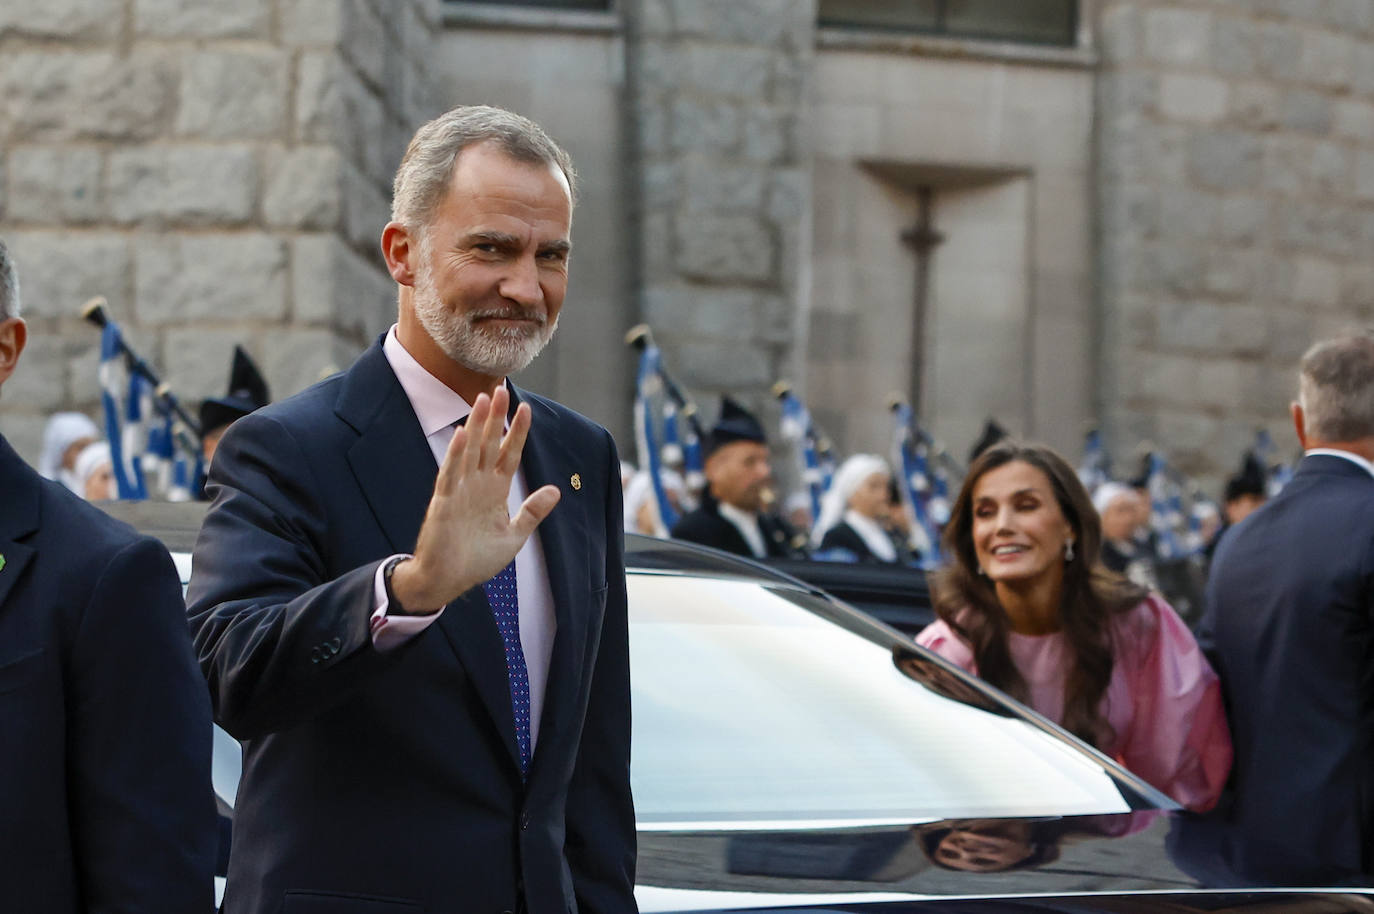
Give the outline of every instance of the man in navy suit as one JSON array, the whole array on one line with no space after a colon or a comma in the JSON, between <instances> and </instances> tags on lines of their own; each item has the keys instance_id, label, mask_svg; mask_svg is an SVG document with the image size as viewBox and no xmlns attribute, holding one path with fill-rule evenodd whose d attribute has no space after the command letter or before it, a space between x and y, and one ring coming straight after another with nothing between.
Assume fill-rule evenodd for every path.
<instances>
[{"instance_id":1,"label":"man in navy suit","mask_svg":"<svg viewBox=\"0 0 1374 914\"><path fill-rule=\"evenodd\" d=\"M194 659L185 621L179 577L165 548L115 520L27 466L0 435L0 910L36 914L119 912L209 912L212 908L217 815L210 780L211 728L209 702ZM26 325L19 315L18 283L6 248L0 243L0 385L13 374L26 341Z\"/></svg>"},{"instance_id":2,"label":"man in navy suit","mask_svg":"<svg viewBox=\"0 0 1374 914\"><path fill-rule=\"evenodd\" d=\"M1279 884L1368 884L1374 871L1374 464L1374 335L1352 333L1315 344L1301 360L1298 401L1290 407L1296 431L1305 453L1291 482L1274 498L1231 529L1220 544L1213 563L1200 639L1213 658L1228 702L1235 752L1232 804L1222 815L1227 835L1221 861L1240 881Z\"/></svg>"},{"instance_id":3,"label":"man in navy suit","mask_svg":"<svg viewBox=\"0 0 1374 914\"><path fill-rule=\"evenodd\" d=\"M514 387L505 377L529 363L554 332L566 287L575 178L568 156L536 124L498 108L458 108L419 128L401 164L381 249L398 289L398 322L345 373L237 421L223 437L209 471L211 506L195 551L189 600L193 632L218 719L245 747L225 904L227 912L391 914L425 911L615 914L634 911L635 827L629 785L630 706L619 459L607 431L562 406Z\"/></svg>"}]
</instances>

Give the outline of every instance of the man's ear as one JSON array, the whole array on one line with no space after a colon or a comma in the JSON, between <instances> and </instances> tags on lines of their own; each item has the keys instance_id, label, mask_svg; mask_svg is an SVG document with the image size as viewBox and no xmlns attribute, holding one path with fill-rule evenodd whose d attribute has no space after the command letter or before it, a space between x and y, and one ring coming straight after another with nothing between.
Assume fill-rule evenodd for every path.
<instances>
[{"instance_id":1,"label":"man's ear","mask_svg":"<svg viewBox=\"0 0 1374 914\"><path fill-rule=\"evenodd\" d=\"M381 236L381 248L390 274L397 283L406 286L414 286L420 251L419 238L401 223L392 221L387 224Z\"/></svg>"},{"instance_id":2,"label":"man's ear","mask_svg":"<svg viewBox=\"0 0 1374 914\"><path fill-rule=\"evenodd\" d=\"M27 330L25 322L20 318L16 317L0 322L0 386L13 374L27 339Z\"/></svg>"},{"instance_id":3,"label":"man's ear","mask_svg":"<svg viewBox=\"0 0 1374 914\"><path fill-rule=\"evenodd\" d=\"M1299 402L1294 401L1290 405L1290 411L1299 443L1303 450L1307 450L1307 437L1305 429L1305 415L1302 407Z\"/></svg>"}]
</instances>

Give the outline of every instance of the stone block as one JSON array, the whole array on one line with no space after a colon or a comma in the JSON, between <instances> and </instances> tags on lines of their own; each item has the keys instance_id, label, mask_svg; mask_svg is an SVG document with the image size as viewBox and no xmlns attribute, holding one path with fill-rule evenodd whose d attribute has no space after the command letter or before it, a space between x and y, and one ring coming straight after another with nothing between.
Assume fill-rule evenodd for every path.
<instances>
[{"instance_id":1,"label":"stone block","mask_svg":"<svg viewBox=\"0 0 1374 914\"><path fill-rule=\"evenodd\" d=\"M383 229L390 218L390 197L375 183L355 168L345 164L341 173L344 236L352 244L361 249L373 249L377 247Z\"/></svg>"},{"instance_id":2,"label":"stone block","mask_svg":"<svg viewBox=\"0 0 1374 914\"><path fill-rule=\"evenodd\" d=\"M1145 53L1150 60L1165 64L1184 66L1206 66L1212 41L1213 16L1204 10L1173 8L1146 9L1144 13Z\"/></svg>"},{"instance_id":3,"label":"stone block","mask_svg":"<svg viewBox=\"0 0 1374 914\"><path fill-rule=\"evenodd\" d=\"M1303 48L1301 32L1286 24L1265 23L1259 26L1256 52L1261 74L1283 82L1296 82L1300 79Z\"/></svg>"},{"instance_id":4,"label":"stone block","mask_svg":"<svg viewBox=\"0 0 1374 914\"><path fill-rule=\"evenodd\" d=\"M728 152L739 148L743 120L741 107L724 101L710 102L693 99L679 98L671 106L671 117L670 140L672 149L679 152Z\"/></svg>"},{"instance_id":5,"label":"stone block","mask_svg":"<svg viewBox=\"0 0 1374 914\"><path fill-rule=\"evenodd\" d=\"M266 176L262 211L267 224L271 227L309 229L331 229L339 224L342 212L341 165L338 151L326 145L289 148L274 147L266 155Z\"/></svg>"},{"instance_id":6,"label":"stone block","mask_svg":"<svg viewBox=\"0 0 1374 914\"><path fill-rule=\"evenodd\" d=\"M644 317L656 332L679 342L692 341L728 341L747 340L756 337L759 321L758 293L748 290L676 283L671 285L657 286L647 290L644 300Z\"/></svg>"},{"instance_id":7,"label":"stone block","mask_svg":"<svg viewBox=\"0 0 1374 914\"><path fill-rule=\"evenodd\" d=\"M219 226L245 223L254 217L259 180L257 160L252 147L233 145L216 146L149 146L115 150L109 157L107 185L111 214L115 221L124 224L203 226Z\"/></svg>"},{"instance_id":8,"label":"stone block","mask_svg":"<svg viewBox=\"0 0 1374 914\"><path fill-rule=\"evenodd\" d=\"M343 33L343 17L342 0L279 0L280 14L280 32L282 40L287 44L295 46L334 47L339 43Z\"/></svg>"},{"instance_id":9,"label":"stone block","mask_svg":"<svg viewBox=\"0 0 1374 914\"><path fill-rule=\"evenodd\" d=\"M381 19L372 5L365 0L340 0L343 4L342 21L342 33L340 47L345 56L361 74L366 82L377 87L385 86L390 46L392 42Z\"/></svg>"},{"instance_id":10,"label":"stone block","mask_svg":"<svg viewBox=\"0 0 1374 914\"><path fill-rule=\"evenodd\" d=\"M1241 244L1252 244L1263 236L1270 221L1270 203L1265 199L1248 195L1226 197L1221 201L1215 228L1219 240Z\"/></svg>"},{"instance_id":11,"label":"stone block","mask_svg":"<svg viewBox=\"0 0 1374 914\"><path fill-rule=\"evenodd\" d=\"M1357 46L1353 55L1353 72L1352 85L1355 91L1366 97L1374 92L1374 43L1366 42Z\"/></svg>"},{"instance_id":12,"label":"stone block","mask_svg":"<svg viewBox=\"0 0 1374 914\"><path fill-rule=\"evenodd\" d=\"M293 324L330 327L352 338L366 342L396 319L396 285L380 266L363 258L332 235L319 234L296 237L291 243Z\"/></svg>"},{"instance_id":13,"label":"stone block","mask_svg":"<svg viewBox=\"0 0 1374 914\"><path fill-rule=\"evenodd\" d=\"M778 378L779 359L773 347L737 338L732 340L719 340L706 343L685 342L673 345L673 364L683 366L682 383L693 389L727 393L733 396L755 392L761 394Z\"/></svg>"},{"instance_id":14,"label":"stone block","mask_svg":"<svg viewBox=\"0 0 1374 914\"><path fill-rule=\"evenodd\" d=\"M710 160L697 159L688 162L685 170L682 200L685 210L691 213L718 212L759 212L763 206L772 169L760 165L740 164Z\"/></svg>"},{"instance_id":15,"label":"stone block","mask_svg":"<svg viewBox=\"0 0 1374 914\"><path fill-rule=\"evenodd\" d=\"M686 277L711 282L764 282L774 279L778 252L772 233L760 219L749 216L681 215L674 220L674 232L677 243L675 263L679 271Z\"/></svg>"},{"instance_id":16,"label":"stone block","mask_svg":"<svg viewBox=\"0 0 1374 914\"><path fill-rule=\"evenodd\" d=\"M766 48L692 44L683 49L685 56L683 78L678 81L677 88L681 91L696 94L716 95L754 100L765 97L769 90L775 55Z\"/></svg>"},{"instance_id":17,"label":"stone block","mask_svg":"<svg viewBox=\"0 0 1374 914\"><path fill-rule=\"evenodd\" d=\"M1263 306L1239 304L1221 305L1193 302L1166 302L1160 308L1158 336L1160 346L1183 352L1194 352L1203 356L1222 354L1237 356L1256 356L1265 353L1269 338L1268 310Z\"/></svg>"},{"instance_id":18,"label":"stone block","mask_svg":"<svg viewBox=\"0 0 1374 914\"><path fill-rule=\"evenodd\" d=\"M79 139L108 140L125 143L145 140L162 134L173 110L178 73L165 55L153 50L126 59L105 51L69 51L46 49L39 51L13 51L0 56L0 143L9 137L29 143Z\"/></svg>"},{"instance_id":19,"label":"stone block","mask_svg":"<svg viewBox=\"0 0 1374 914\"><path fill-rule=\"evenodd\" d=\"M642 172L642 183L643 205L647 210L676 207L684 196L684 184L693 188L687 205L694 206L696 197L700 192L694 182L684 181L682 173L685 169L690 175L693 168L708 174L707 180L713 180L715 169L706 163L690 164L684 169L679 161L655 162L644 166Z\"/></svg>"},{"instance_id":20,"label":"stone block","mask_svg":"<svg viewBox=\"0 0 1374 914\"><path fill-rule=\"evenodd\" d=\"M288 57L282 50L201 51L186 58L176 128L180 135L214 140L257 139L284 136L289 101Z\"/></svg>"},{"instance_id":21,"label":"stone block","mask_svg":"<svg viewBox=\"0 0 1374 914\"><path fill-rule=\"evenodd\" d=\"M1261 173L1263 150L1259 139L1250 134L1231 130L1217 130L1195 134L1190 141L1188 157L1189 169L1195 181L1204 187L1226 191L1251 188L1257 184Z\"/></svg>"},{"instance_id":22,"label":"stone block","mask_svg":"<svg viewBox=\"0 0 1374 914\"><path fill-rule=\"evenodd\" d=\"M1335 101L1333 109L1333 132L1339 136L1362 141L1374 141L1374 105L1360 100L1342 100Z\"/></svg>"},{"instance_id":23,"label":"stone block","mask_svg":"<svg viewBox=\"0 0 1374 914\"><path fill-rule=\"evenodd\" d=\"M1305 138L1284 134L1275 134L1264 139L1263 185L1267 189L1286 194L1298 194L1306 189L1309 158L1313 143Z\"/></svg>"},{"instance_id":24,"label":"stone block","mask_svg":"<svg viewBox=\"0 0 1374 914\"><path fill-rule=\"evenodd\" d=\"M1292 394L1296 395L1296 368L1303 354L1313 341L1311 314L1307 311L1290 307L1274 308L1270 314L1271 327L1270 358L1288 367Z\"/></svg>"},{"instance_id":25,"label":"stone block","mask_svg":"<svg viewBox=\"0 0 1374 914\"><path fill-rule=\"evenodd\" d=\"M748 109L745 114L743 146L742 151L745 158L751 161L769 163L791 162L795 160L800 145L798 135L800 123L794 110L758 107Z\"/></svg>"},{"instance_id":26,"label":"stone block","mask_svg":"<svg viewBox=\"0 0 1374 914\"><path fill-rule=\"evenodd\" d=\"M785 47L790 45L789 30L795 17L814 18L814 10L809 3L797 3L792 0L670 0L670 11L677 34L766 47Z\"/></svg>"},{"instance_id":27,"label":"stone block","mask_svg":"<svg viewBox=\"0 0 1374 914\"><path fill-rule=\"evenodd\" d=\"M178 39L231 38L268 38L272 17L272 0L237 0L229 4L216 0L134 0L133 6L135 31L139 36Z\"/></svg>"},{"instance_id":28,"label":"stone block","mask_svg":"<svg viewBox=\"0 0 1374 914\"><path fill-rule=\"evenodd\" d=\"M1292 298L1295 303L1325 309L1334 309L1342 298L1342 269L1339 263L1321 258L1309 256L1302 256L1295 259L1294 264Z\"/></svg>"},{"instance_id":29,"label":"stone block","mask_svg":"<svg viewBox=\"0 0 1374 914\"><path fill-rule=\"evenodd\" d=\"M1161 238L1179 238L1210 239L1214 234L1220 206L1220 198L1212 194L1182 187L1167 186L1140 188L1150 198L1140 200L1139 205L1143 208L1154 204L1158 213L1157 231Z\"/></svg>"},{"instance_id":30,"label":"stone block","mask_svg":"<svg viewBox=\"0 0 1374 914\"><path fill-rule=\"evenodd\" d=\"M1226 115L1228 109L1229 87L1225 81L1211 77L1166 73L1160 77L1159 112L1166 117L1184 121L1207 123L1218 121Z\"/></svg>"},{"instance_id":31,"label":"stone block","mask_svg":"<svg viewBox=\"0 0 1374 914\"><path fill-rule=\"evenodd\" d=\"M1333 119L1332 104L1329 98L1321 93L1304 90L1294 90L1286 93L1281 104L1280 124L1287 129L1314 134L1328 134L1331 130Z\"/></svg>"},{"instance_id":32,"label":"stone block","mask_svg":"<svg viewBox=\"0 0 1374 914\"><path fill-rule=\"evenodd\" d=\"M1360 152L1355 161L1353 187L1354 195L1360 199L1374 201L1374 152Z\"/></svg>"},{"instance_id":33,"label":"stone block","mask_svg":"<svg viewBox=\"0 0 1374 914\"><path fill-rule=\"evenodd\" d=\"M1277 239L1285 246L1340 257L1351 256L1359 236L1360 215L1344 203L1326 204L1301 199L1275 210ZM1374 243L1373 234L1364 241ZM1371 220L1370 230L1374 234L1374 220Z\"/></svg>"},{"instance_id":34,"label":"stone block","mask_svg":"<svg viewBox=\"0 0 1374 914\"><path fill-rule=\"evenodd\" d=\"M42 452L42 444L47 415L35 412L18 412L17 401L17 400L6 409L0 409L0 433L22 458L32 466L36 465Z\"/></svg>"},{"instance_id":35,"label":"stone block","mask_svg":"<svg viewBox=\"0 0 1374 914\"><path fill-rule=\"evenodd\" d=\"M1202 289L1209 295L1224 299L1245 299L1251 297L1261 285L1265 275L1266 255L1258 252L1223 249L1214 251L1209 255L1202 281Z\"/></svg>"},{"instance_id":36,"label":"stone block","mask_svg":"<svg viewBox=\"0 0 1374 914\"><path fill-rule=\"evenodd\" d=\"M1342 274L1341 295L1339 303L1341 308L1354 313L1360 321L1367 322L1374 313L1374 264L1362 262L1344 265Z\"/></svg>"},{"instance_id":37,"label":"stone block","mask_svg":"<svg viewBox=\"0 0 1374 914\"><path fill-rule=\"evenodd\" d=\"M766 211L767 216L775 225L783 226L800 227L807 221L806 216L811 205L812 186L809 172L798 168L774 169L770 178Z\"/></svg>"},{"instance_id":38,"label":"stone block","mask_svg":"<svg viewBox=\"0 0 1374 914\"><path fill-rule=\"evenodd\" d=\"M92 332L88 335L68 340L65 368L67 390L69 395L65 408L77 408L95 417L99 425L103 425L100 402L101 389L99 379L100 351L100 334ZM145 343L151 345L155 340L145 338L140 328L125 326L124 330L131 344L140 352L154 353L152 349L144 349Z\"/></svg>"},{"instance_id":39,"label":"stone block","mask_svg":"<svg viewBox=\"0 0 1374 914\"><path fill-rule=\"evenodd\" d=\"M107 41L118 37L124 23L125 13L123 0L8 0L0 6L0 40L11 37L61 40L66 41Z\"/></svg>"},{"instance_id":40,"label":"stone block","mask_svg":"<svg viewBox=\"0 0 1374 914\"><path fill-rule=\"evenodd\" d=\"M1299 61L1299 74L1302 82L1327 89L1340 90L1348 88L1352 81L1355 62L1354 53L1355 43L1348 35L1323 31L1310 30L1302 32L1302 49Z\"/></svg>"},{"instance_id":41,"label":"stone block","mask_svg":"<svg viewBox=\"0 0 1374 914\"><path fill-rule=\"evenodd\" d=\"M275 397L281 398L292 395L350 366L364 347L360 343L350 342L332 331L321 329L285 329L267 336L262 345L262 367Z\"/></svg>"},{"instance_id":42,"label":"stone block","mask_svg":"<svg viewBox=\"0 0 1374 914\"><path fill-rule=\"evenodd\" d=\"M281 240L261 233L144 237L136 243L136 285L138 318L143 324L182 325L200 320L227 321L281 321L287 314L287 247Z\"/></svg>"},{"instance_id":43,"label":"stone block","mask_svg":"<svg viewBox=\"0 0 1374 914\"><path fill-rule=\"evenodd\" d=\"M1123 389L1129 390L1133 387L1141 399L1155 405L1194 405L1197 397L1199 362L1193 357L1159 353L1146 355L1141 358L1138 373L1133 373L1137 383L1131 385L1129 379L1124 379Z\"/></svg>"},{"instance_id":44,"label":"stone block","mask_svg":"<svg viewBox=\"0 0 1374 914\"><path fill-rule=\"evenodd\" d=\"M1261 35L1259 25L1251 20L1222 15L1215 19L1210 56L1211 69L1226 76L1252 76L1258 73L1260 66L1258 51Z\"/></svg>"},{"instance_id":45,"label":"stone block","mask_svg":"<svg viewBox=\"0 0 1374 914\"><path fill-rule=\"evenodd\" d=\"M1261 131L1271 130L1279 125L1283 119L1285 96L1278 88L1265 83L1242 83L1232 87L1230 94L1230 119L1239 127Z\"/></svg>"},{"instance_id":46,"label":"stone block","mask_svg":"<svg viewBox=\"0 0 1374 914\"><path fill-rule=\"evenodd\" d=\"M36 224L87 223L98 221L104 214L104 195L101 181L102 155L96 147L65 146L20 146L11 150L6 175L8 183L8 219Z\"/></svg>"},{"instance_id":47,"label":"stone block","mask_svg":"<svg viewBox=\"0 0 1374 914\"><path fill-rule=\"evenodd\" d=\"M25 409L52 412L61 409L68 399L65 366L65 347L61 337L34 333L30 337L18 369L5 383L3 391L6 401L24 405Z\"/></svg>"},{"instance_id":48,"label":"stone block","mask_svg":"<svg viewBox=\"0 0 1374 914\"><path fill-rule=\"evenodd\" d=\"M341 85L348 76L331 50L312 51L301 52L297 65L295 104L296 130L301 141L309 143L336 143L343 138Z\"/></svg>"},{"instance_id":49,"label":"stone block","mask_svg":"<svg viewBox=\"0 0 1374 914\"><path fill-rule=\"evenodd\" d=\"M129 287L131 260L128 242L122 235L80 232L10 230L5 234L5 242L11 253L19 276L24 316L30 318L78 318L83 304L98 294L107 298L111 315L122 322L130 316Z\"/></svg>"},{"instance_id":50,"label":"stone block","mask_svg":"<svg viewBox=\"0 0 1374 914\"><path fill-rule=\"evenodd\" d=\"M235 345L242 345L256 363L261 361L260 347L256 342L260 329L245 325L229 327L204 326L169 328L163 332L163 366L166 379L175 389L179 399L189 403L209 397L224 397ZM282 395L269 384L269 392L277 399Z\"/></svg>"},{"instance_id":51,"label":"stone block","mask_svg":"<svg viewBox=\"0 0 1374 914\"><path fill-rule=\"evenodd\" d=\"M1315 194L1333 197L1342 197L1349 193L1352 184L1355 180L1355 156L1350 148L1342 144L1331 142L1318 142L1312 147L1311 156L1308 161L1308 177L1309 187Z\"/></svg>"},{"instance_id":52,"label":"stone block","mask_svg":"<svg viewBox=\"0 0 1374 914\"><path fill-rule=\"evenodd\" d=\"M1104 61L1115 64L1133 61L1139 55L1141 42L1140 9L1133 4L1108 5L1100 10L1098 37L1099 49Z\"/></svg>"},{"instance_id":53,"label":"stone block","mask_svg":"<svg viewBox=\"0 0 1374 914\"><path fill-rule=\"evenodd\" d=\"M644 261L644 274L648 285L676 275L676 245L672 226L674 216L669 212L648 212L643 215L639 240Z\"/></svg>"}]
</instances>

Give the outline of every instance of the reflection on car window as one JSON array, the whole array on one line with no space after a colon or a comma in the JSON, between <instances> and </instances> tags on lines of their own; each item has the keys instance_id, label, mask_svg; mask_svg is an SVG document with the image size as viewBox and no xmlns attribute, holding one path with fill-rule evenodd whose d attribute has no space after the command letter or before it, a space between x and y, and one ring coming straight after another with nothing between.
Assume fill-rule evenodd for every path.
<instances>
[{"instance_id":1,"label":"reflection on car window","mask_svg":"<svg viewBox=\"0 0 1374 914\"><path fill-rule=\"evenodd\" d=\"M1090 758L1026 723L947 698L915 682L893 662L891 647L831 623L781 595L747 581L632 574L630 589L634 717L632 778L640 827L789 827L917 823L960 817L1086 815L1125 812L1129 807L1110 776Z\"/></svg>"}]
</instances>

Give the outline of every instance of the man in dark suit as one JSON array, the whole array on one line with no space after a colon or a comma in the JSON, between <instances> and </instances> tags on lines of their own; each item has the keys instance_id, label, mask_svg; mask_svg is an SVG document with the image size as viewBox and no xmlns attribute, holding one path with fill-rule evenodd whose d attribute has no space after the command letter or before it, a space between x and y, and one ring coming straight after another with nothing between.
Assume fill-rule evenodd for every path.
<instances>
[{"instance_id":1,"label":"man in dark suit","mask_svg":"<svg viewBox=\"0 0 1374 914\"><path fill-rule=\"evenodd\" d=\"M1301 360L1299 399L1290 410L1305 453L1292 480L1281 493L1231 529L1217 550L1207 590L1207 607L1199 640L1214 659L1227 698L1235 750L1232 805L1218 817L1229 827L1221 857L1240 880L1284 884L1367 884L1374 869L1374 465L1374 335L1354 333L1315 344Z\"/></svg>"},{"instance_id":2,"label":"man in dark suit","mask_svg":"<svg viewBox=\"0 0 1374 914\"><path fill-rule=\"evenodd\" d=\"M754 416L729 397L724 397L720 417L708 436L704 469L706 484L699 506L679 519L670 532L673 537L753 558L805 558L804 540L780 517L767 510L772 479L769 450L763 428Z\"/></svg>"},{"instance_id":3,"label":"man in dark suit","mask_svg":"<svg viewBox=\"0 0 1374 914\"><path fill-rule=\"evenodd\" d=\"M195 551L189 600L193 630L219 722L245 747L226 897L229 913L276 912L634 912L635 827L629 785L628 643L619 461L609 433L566 408L512 386L505 377L528 363L553 334L566 287L574 175L566 154L535 123L497 108L458 108L419 128L401 164L382 250L398 289L398 323L343 374L237 421L224 435L210 470L211 506Z\"/></svg>"},{"instance_id":4,"label":"man in dark suit","mask_svg":"<svg viewBox=\"0 0 1374 914\"><path fill-rule=\"evenodd\" d=\"M192 653L177 574L167 550L30 469L0 435L0 910L36 914L88 912L207 912L213 908L216 814L210 778L211 728L209 702ZM14 269L4 245L0 243L0 385L12 375L26 341Z\"/></svg>"}]
</instances>

